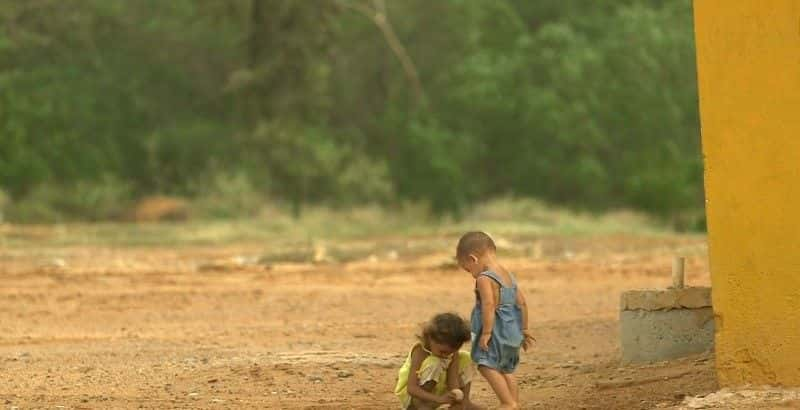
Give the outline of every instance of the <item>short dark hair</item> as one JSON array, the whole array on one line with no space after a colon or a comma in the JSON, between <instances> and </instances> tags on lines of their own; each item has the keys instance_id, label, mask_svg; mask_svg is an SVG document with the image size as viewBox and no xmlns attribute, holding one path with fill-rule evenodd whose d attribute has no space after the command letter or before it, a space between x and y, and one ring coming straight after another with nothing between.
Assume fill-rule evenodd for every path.
<instances>
[{"instance_id":1,"label":"short dark hair","mask_svg":"<svg viewBox=\"0 0 800 410\"><path fill-rule=\"evenodd\" d=\"M426 345L430 340L447 345L454 348L460 348L463 344L471 339L470 329L467 323L462 317L457 314L448 312L435 315L431 320L423 325L421 334L419 338L423 345Z\"/></svg>"},{"instance_id":2,"label":"short dark hair","mask_svg":"<svg viewBox=\"0 0 800 410\"><path fill-rule=\"evenodd\" d=\"M488 251L496 251L496 245L490 236L484 232L480 231L472 231L464 234L460 239L457 246L456 257L459 260L471 254L475 254L477 257Z\"/></svg>"}]
</instances>

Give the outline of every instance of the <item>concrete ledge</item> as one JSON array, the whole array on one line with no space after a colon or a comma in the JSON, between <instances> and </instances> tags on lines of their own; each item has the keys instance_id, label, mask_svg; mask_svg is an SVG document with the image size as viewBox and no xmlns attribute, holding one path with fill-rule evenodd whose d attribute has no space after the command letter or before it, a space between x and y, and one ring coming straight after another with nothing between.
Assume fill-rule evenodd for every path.
<instances>
[{"instance_id":1,"label":"concrete ledge","mask_svg":"<svg viewBox=\"0 0 800 410\"><path fill-rule=\"evenodd\" d=\"M711 302L711 289L707 287L690 287L678 289L658 289L625 291L621 296L620 311L622 361L628 363L667 360L714 349L714 315Z\"/></svg>"},{"instance_id":2,"label":"concrete ledge","mask_svg":"<svg viewBox=\"0 0 800 410\"><path fill-rule=\"evenodd\" d=\"M680 289L663 289L632 290L622 293L620 307L621 311L639 310L652 311L679 309L695 309L711 307L711 288L705 287L688 287Z\"/></svg>"},{"instance_id":3,"label":"concrete ledge","mask_svg":"<svg viewBox=\"0 0 800 410\"><path fill-rule=\"evenodd\" d=\"M640 362L649 362L673 359L712 350L714 345L714 314L712 308L705 307L697 309L679 309L655 311L637 310L629 310L621 312L621 350L623 363Z\"/></svg>"}]
</instances>

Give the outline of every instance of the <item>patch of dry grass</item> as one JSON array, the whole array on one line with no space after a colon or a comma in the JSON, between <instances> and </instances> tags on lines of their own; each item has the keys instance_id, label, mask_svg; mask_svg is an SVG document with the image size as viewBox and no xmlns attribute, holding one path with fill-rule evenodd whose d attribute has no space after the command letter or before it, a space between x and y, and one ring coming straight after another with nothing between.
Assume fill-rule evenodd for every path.
<instances>
[{"instance_id":1,"label":"patch of dry grass","mask_svg":"<svg viewBox=\"0 0 800 410\"><path fill-rule=\"evenodd\" d=\"M580 213L548 206L536 200L507 198L491 201L477 206L461 220L433 217L424 206L411 205L393 208L369 206L340 210L323 207L308 207L300 218L295 219L288 212L275 207L264 207L260 214L252 218L227 220L194 220L177 223L81 223L46 225L0 225L0 246L28 246L33 244L57 246L75 245L140 246L169 246L263 242L276 242L309 246L320 241L334 241L338 239L370 238L449 237L468 230L480 229L494 234L521 237L552 235L582 235L619 233L653 235L670 234L669 229L642 214L626 211L597 214Z\"/></svg>"}]
</instances>

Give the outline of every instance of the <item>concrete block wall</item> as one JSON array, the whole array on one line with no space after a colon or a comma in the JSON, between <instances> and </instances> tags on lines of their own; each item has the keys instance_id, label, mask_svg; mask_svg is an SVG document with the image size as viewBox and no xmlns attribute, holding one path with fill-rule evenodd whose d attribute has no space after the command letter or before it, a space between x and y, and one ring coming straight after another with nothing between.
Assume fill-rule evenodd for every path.
<instances>
[{"instance_id":1,"label":"concrete block wall","mask_svg":"<svg viewBox=\"0 0 800 410\"><path fill-rule=\"evenodd\" d=\"M712 349L714 342L714 314L712 309L710 287L690 287L679 289L649 290L631 290L622 294L620 306L621 345L622 360L624 363L649 362L673 359L697 353L701 353Z\"/></svg>"}]
</instances>

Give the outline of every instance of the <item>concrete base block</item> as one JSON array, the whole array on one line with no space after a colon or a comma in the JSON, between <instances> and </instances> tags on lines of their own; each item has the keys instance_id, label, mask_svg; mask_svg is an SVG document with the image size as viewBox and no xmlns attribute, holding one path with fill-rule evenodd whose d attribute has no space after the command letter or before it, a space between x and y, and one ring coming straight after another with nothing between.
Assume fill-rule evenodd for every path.
<instances>
[{"instance_id":1,"label":"concrete base block","mask_svg":"<svg viewBox=\"0 0 800 410\"><path fill-rule=\"evenodd\" d=\"M711 305L710 288L687 288L683 289L632 291L623 294L620 313L622 361L626 363L668 360L712 350L714 342L714 314Z\"/></svg>"},{"instance_id":2,"label":"concrete base block","mask_svg":"<svg viewBox=\"0 0 800 410\"><path fill-rule=\"evenodd\" d=\"M621 316L621 335L622 357L623 362L649 362L673 359L707 351L713 347L714 335L714 323L713 310L708 307L698 309L678 309L659 311L622 311Z\"/></svg>"}]
</instances>

